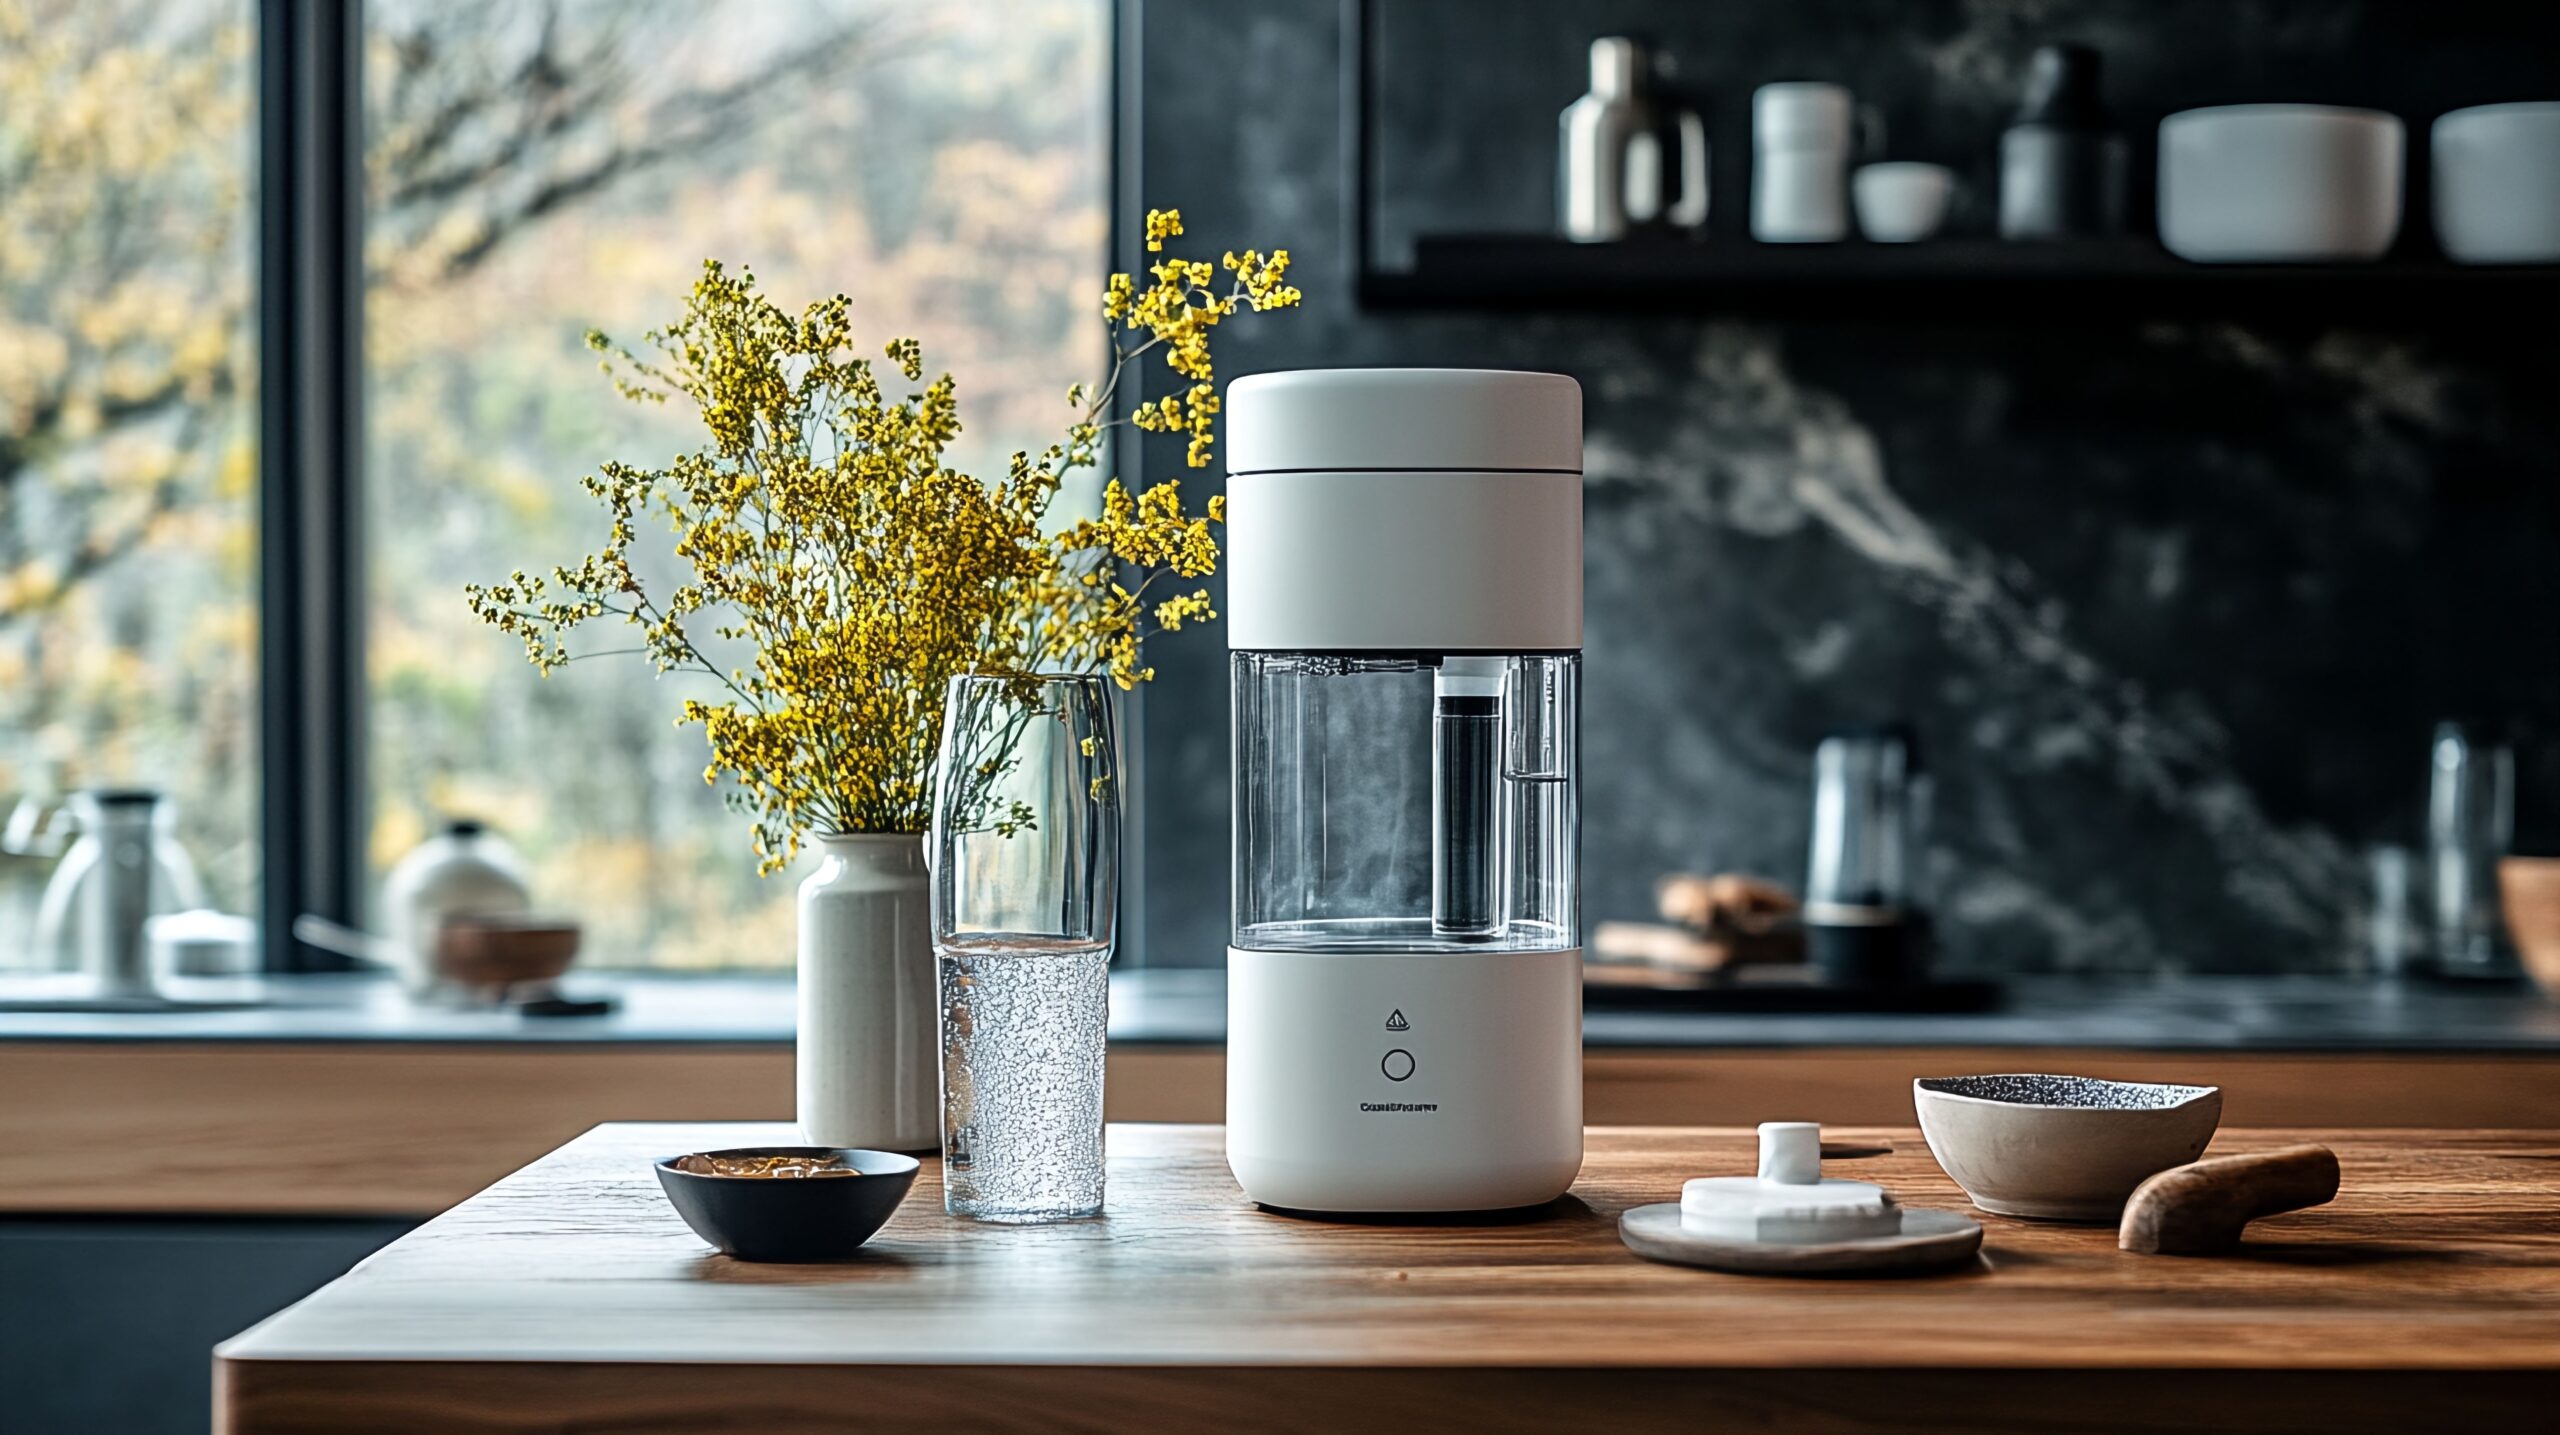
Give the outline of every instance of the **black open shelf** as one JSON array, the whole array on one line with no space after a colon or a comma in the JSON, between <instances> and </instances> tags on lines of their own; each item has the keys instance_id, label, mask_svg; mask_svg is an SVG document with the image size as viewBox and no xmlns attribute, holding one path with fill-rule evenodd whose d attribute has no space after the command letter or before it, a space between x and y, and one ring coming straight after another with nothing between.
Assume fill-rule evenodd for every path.
<instances>
[{"instance_id":1,"label":"black open shelf","mask_svg":"<svg viewBox=\"0 0 2560 1435\"><path fill-rule=\"evenodd\" d=\"M2321 323L2533 323L2532 313L2560 308L2560 266L2463 266L2433 257L2395 256L2364 264L2208 265L2179 260L2148 239L2029 243L1951 237L1914 244L1777 245L1720 236L1583 244L1537 235L1451 235L1417 239L1411 268L1363 270L1358 295L1365 308L1426 310L1602 309L1795 317L1962 318L1991 321L2174 317L2296 319Z\"/></svg>"},{"instance_id":2,"label":"black open shelf","mask_svg":"<svg viewBox=\"0 0 2560 1435\"><path fill-rule=\"evenodd\" d=\"M2117 239L2034 243L1955 235L1914 244L1769 245L1732 232L1584 245L1537 233L1423 235L1411 243L1411 260L1398 268L1379 254L1372 126L1378 0L1344 0L1340 86L1345 237L1357 304L1373 311L1613 311L1664 315L1915 320L2002 323L2218 319L2320 328L2332 326L2505 331L2536 343L2560 317L2560 265L2464 266L2445 260L2434 248L2423 189L2412 187L2394 251L2371 264L2209 265L2178 260L2147 233ZM1725 214L1711 222L1739 228L1739 219Z\"/></svg>"}]
</instances>

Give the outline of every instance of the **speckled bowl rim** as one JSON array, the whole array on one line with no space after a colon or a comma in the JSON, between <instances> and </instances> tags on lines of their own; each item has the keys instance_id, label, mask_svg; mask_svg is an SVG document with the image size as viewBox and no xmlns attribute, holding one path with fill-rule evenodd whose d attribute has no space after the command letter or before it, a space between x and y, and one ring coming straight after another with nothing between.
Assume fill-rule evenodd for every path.
<instances>
[{"instance_id":1,"label":"speckled bowl rim","mask_svg":"<svg viewBox=\"0 0 2560 1435\"><path fill-rule=\"evenodd\" d=\"M860 1175L871 1177L912 1177L921 1171L921 1161L913 1155L870 1148L847 1148L810 1145L773 1145L738 1148L725 1148L679 1153L662 1158L654 1163L662 1172L687 1179L712 1182L749 1182L778 1187L824 1184L820 1181L793 1181L764 1176L744 1176L682 1170L675 1163L691 1157L736 1158L782 1155L816 1156L820 1154L877 1159L888 1164L882 1169L858 1169Z\"/></svg>"},{"instance_id":2,"label":"speckled bowl rim","mask_svg":"<svg viewBox=\"0 0 2560 1435\"><path fill-rule=\"evenodd\" d=\"M1923 1095L2005 1109L2102 1113L2128 1113L2178 1111L2220 1094L2222 1088L2182 1083L2128 1081L2063 1073L2036 1072L2000 1072L1914 1078L1915 1103ZM2098 1106L2016 1101L1943 1089L1934 1083L1987 1081L2001 1079L2087 1081L2115 1087L2184 1092L2188 1094L2165 1105L2139 1106L2112 1105Z\"/></svg>"}]
</instances>

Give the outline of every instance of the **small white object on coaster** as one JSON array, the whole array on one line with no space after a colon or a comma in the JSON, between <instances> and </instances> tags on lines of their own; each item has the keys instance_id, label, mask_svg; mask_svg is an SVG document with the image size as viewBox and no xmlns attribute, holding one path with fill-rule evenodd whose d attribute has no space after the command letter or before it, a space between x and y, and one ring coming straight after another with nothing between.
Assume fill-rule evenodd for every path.
<instances>
[{"instance_id":1,"label":"small white object on coaster","mask_svg":"<svg viewBox=\"0 0 2560 1435\"><path fill-rule=\"evenodd\" d=\"M1697 1178L1684 1183L1680 1202L1635 1207L1620 1218L1621 1240L1649 1259L1734 1271L1808 1274L1924 1268L1969 1260L1980 1247L1981 1225L1957 1213L1932 1210L1905 1211L1876 1184L1821 1177L1820 1126L1812 1122L1773 1122L1760 1125L1760 1163L1758 1176Z\"/></svg>"},{"instance_id":2,"label":"small white object on coaster","mask_svg":"<svg viewBox=\"0 0 2560 1435\"><path fill-rule=\"evenodd\" d=\"M1760 1124L1760 1174L1755 1177L1712 1177L1685 1181L1680 1204L1682 1229L1723 1239L1806 1243L1868 1238L1898 1234L1903 1214L1880 1186L1820 1176L1820 1126L1809 1122L1769 1122Z\"/></svg>"}]
</instances>

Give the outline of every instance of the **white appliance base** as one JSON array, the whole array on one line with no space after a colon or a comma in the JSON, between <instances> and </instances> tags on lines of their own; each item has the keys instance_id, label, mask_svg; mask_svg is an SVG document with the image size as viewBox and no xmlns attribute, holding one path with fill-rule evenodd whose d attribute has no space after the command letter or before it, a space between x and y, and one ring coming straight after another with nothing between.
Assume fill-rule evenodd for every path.
<instances>
[{"instance_id":1,"label":"white appliance base","mask_svg":"<svg viewBox=\"0 0 2560 1435\"><path fill-rule=\"evenodd\" d=\"M1327 1213L1482 1211L1537 1205L1564 1194L1582 1160L1581 952L1287 952L1228 949L1227 1161L1248 1197L1268 1207Z\"/></svg>"}]
</instances>

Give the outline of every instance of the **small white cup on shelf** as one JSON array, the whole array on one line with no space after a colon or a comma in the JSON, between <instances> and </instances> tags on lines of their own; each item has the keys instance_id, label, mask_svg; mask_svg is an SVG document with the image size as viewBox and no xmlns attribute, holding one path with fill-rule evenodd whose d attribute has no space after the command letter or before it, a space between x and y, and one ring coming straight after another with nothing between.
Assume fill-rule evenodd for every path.
<instances>
[{"instance_id":1,"label":"small white cup on shelf","mask_svg":"<svg viewBox=\"0 0 2560 1435\"><path fill-rule=\"evenodd\" d=\"M1896 161L1864 165L1856 171L1852 186L1859 231L1870 241L1884 243L1913 243L1933 237L1944 223L1953 191L1953 173L1945 166L1924 162Z\"/></svg>"}]
</instances>

